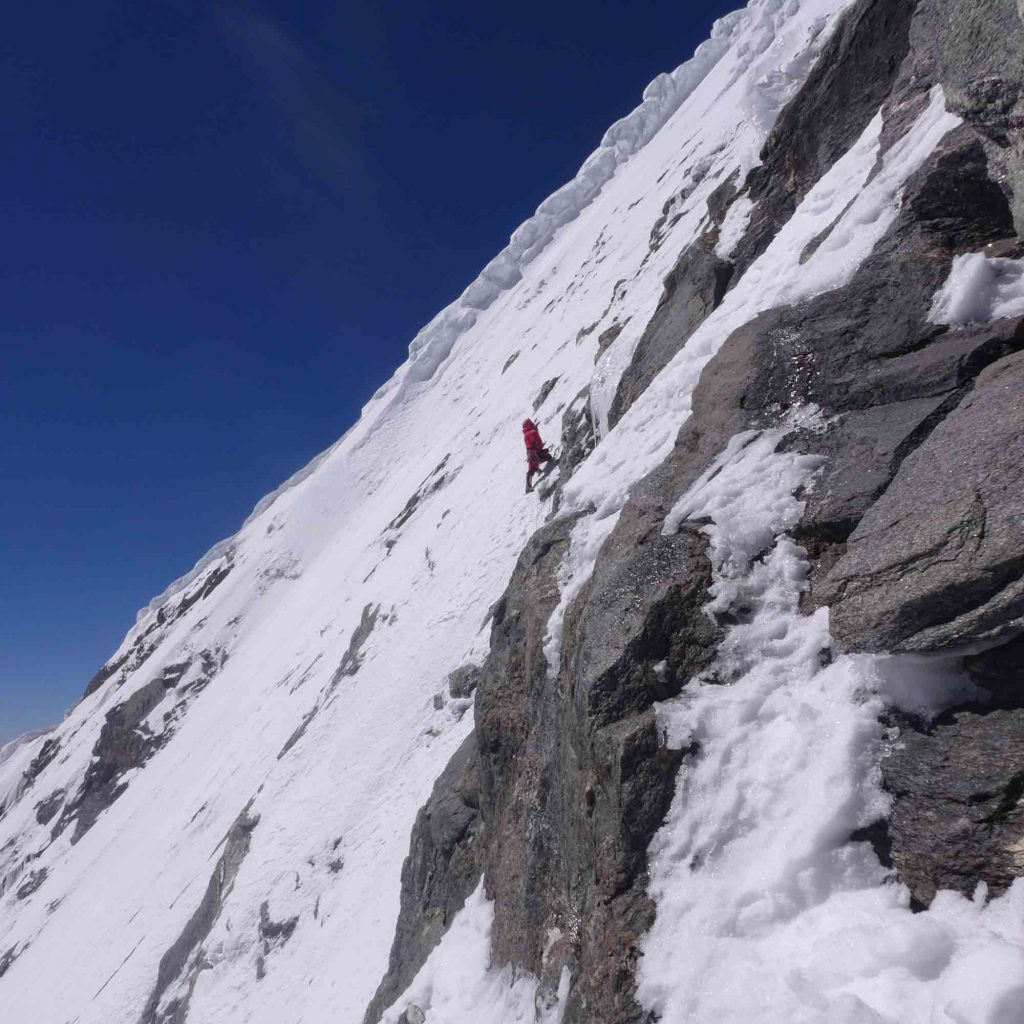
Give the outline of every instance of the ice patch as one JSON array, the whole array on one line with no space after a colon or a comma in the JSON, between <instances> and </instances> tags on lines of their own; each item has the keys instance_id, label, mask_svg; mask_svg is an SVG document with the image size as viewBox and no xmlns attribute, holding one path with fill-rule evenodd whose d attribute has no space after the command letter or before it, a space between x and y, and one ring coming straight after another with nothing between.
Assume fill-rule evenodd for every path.
<instances>
[{"instance_id":1,"label":"ice patch","mask_svg":"<svg viewBox=\"0 0 1024 1024\"><path fill-rule=\"evenodd\" d=\"M766 431L745 431L734 436L721 454L674 506L666 518L663 533L673 535L683 520L707 516L713 521L705 530L711 541L712 559L721 582L743 574L755 558L770 548L779 533L795 526L804 506L793 498L793 493L807 482L824 461L822 457L792 452L777 452L776 447L792 428L788 426ZM819 426L817 409L806 409L791 418L791 422ZM715 598L713 610L724 610L730 601L725 591Z\"/></svg>"},{"instance_id":2,"label":"ice patch","mask_svg":"<svg viewBox=\"0 0 1024 1024\"><path fill-rule=\"evenodd\" d=\"M498 970L490 967L490 937L494 914L493 904L486 899L481 882L406 991L382 1017L381 1024L395 1024L407 1007L414 1005L424 1012L428 1024L551 1024L561 1023L569 987L569 970L563 970L558 991L549 1006L539 995L537 978L508 967Z\"/></svg>"},{"instance_id":3,"label":"ice patch","mask_svg":"<svg viewBox=\"0 0 1024 1024\"><path fill-rule=\"evenodd\" d=\"M1024 259L988 258L982 253L955 256L948 279L935 295L929 315L930 322L956 326L1024 315Z\"/></svg>"},{"instance_id":4,"label":"ice patch","mask_svg":"<svg viewBox=\"0 0 1024 1024\"><path fill-rule=\"evenodd\" d=\"M919 655L873 657L874 689L887 705L929 721L948 707L972 701L983 703L991 699L991 694L973 683L963 670L961 659Z\"/></svg>"},{"instance_id":5,"label":"ice patch","mask_svg":"<svg viewBox=\"0 0 1024 1024\"><path fill-rule=\"evenodd\" d=\"M746 231L755 205L747 193L736 199L729 208L720 230L719 241L715 248L715 254L722 259L728 259Z\"/></svg>"}]
</instances>

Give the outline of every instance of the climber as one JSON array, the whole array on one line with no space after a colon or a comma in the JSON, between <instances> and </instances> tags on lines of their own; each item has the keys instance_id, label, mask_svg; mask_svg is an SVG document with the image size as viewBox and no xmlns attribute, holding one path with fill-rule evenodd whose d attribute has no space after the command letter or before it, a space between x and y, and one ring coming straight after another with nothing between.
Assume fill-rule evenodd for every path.
<instances>
[{"instance_id":1,"label":"climber","mask_svg":"<svg viewBox=\"0 0 1024 1024\"><path fill-rule=\"evenodd\" d=\"M526 480L526 493L530 493L533 489L533 478L540 468L542 463L547 464L556 461L544 445L537 428L533 421L527 418L522 422L523 435L527 451L528 469Z\"/></svg>"}]
</instances>

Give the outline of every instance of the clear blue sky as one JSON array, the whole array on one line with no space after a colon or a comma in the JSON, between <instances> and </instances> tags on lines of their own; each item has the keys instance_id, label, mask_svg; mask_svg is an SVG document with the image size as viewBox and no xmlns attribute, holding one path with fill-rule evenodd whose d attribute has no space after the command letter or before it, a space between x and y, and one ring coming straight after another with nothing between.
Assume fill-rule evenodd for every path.
<instances>
[{"instance_id":1,"label":"clear blue sky","mask_svg":"<svg viewBox=\"0 0 1024 1024\"><path fill-rule=\"evenodd\" d=\"M146 0L65 4L39 0L8 9L0 39L2 264L0 307L0 741L58 719L123 637L138 607L193 564L211 543L234 532L259 498L345 431L368 396L398 365L415 330L458 293L545 196L573 175L609 123L634 107L647 80L687 58L717 17L739 3L462 2L218 3Z\"/></svg>"}]
</instances>

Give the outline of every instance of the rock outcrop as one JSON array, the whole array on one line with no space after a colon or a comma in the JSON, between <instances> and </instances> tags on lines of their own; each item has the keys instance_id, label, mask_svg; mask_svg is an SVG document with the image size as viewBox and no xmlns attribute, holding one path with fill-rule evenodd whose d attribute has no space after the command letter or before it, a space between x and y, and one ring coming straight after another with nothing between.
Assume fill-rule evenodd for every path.
<instances>
[{"instance_id":1,"label":"rock outcrop","mask_svg":"<svg viewBox=\"0 0 1024 1024\"><path fill-rule=\"evenodd\" d=\"M481 870L479 794L479 761L475 734L471 733L435 784L430 801L420 812L414 826L410 854L403 867L401 909L387 972L365 1014L366 1024L375 1024L381 1015L408 986L479 881Z\"/></svg>"},{"instance_id":2,"label":"rock outcrop","mask_svg":"<svg viewBox=\"0 0 1024 1024\"><path fill-rule=\"evenodd\" d=\"M932 651L982 642L989 643L1024 630L1024 438L1024 353L1014 353L986 368L961 402L904 461L885 493L871 506L848 539L846 552L831 571L819 597L833 605L832 634L846 647L857 650Z\"/></svg>"},{"instance_id":3,"label":"rock outcrop","mask_svg":"<svg viewBox=\"0 0 1024 1024\"><path fill-rule=\"evenodd\" d=\"M161 958L156 981L137 1024L183 1024L187 1018L190 999L197 979L207 965L204 958L202 944L217 920L250 848L253 832L259 823L259 815L251 815L251 800L240 813L223 840L223 851L217 861L201 900L177 939Z\"/></svg>"},{"instance_id":4,"label":"rock outcrop","mask_svg":"<svg viewBox=\"0 0 1024 1024\"><path fill-rule=\"evenodd\" d=\"M734 269L732 263L717 256L714 250L718 235L717 229L707 232L682 253L676 266L664 282L665 291L658 308L638 344L630 364L622 376L609 410L609 428L613 427L638 397L678 351L681 345L720 303L732 277Z\"/></svg>"}]
</instances>

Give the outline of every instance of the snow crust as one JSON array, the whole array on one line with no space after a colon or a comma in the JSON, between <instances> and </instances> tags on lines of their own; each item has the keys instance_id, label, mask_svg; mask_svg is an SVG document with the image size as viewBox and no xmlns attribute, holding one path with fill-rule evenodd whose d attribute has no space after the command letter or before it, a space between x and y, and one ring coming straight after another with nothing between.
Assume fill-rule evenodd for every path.
<instances>
[{"instance_id":1,"label":"snow crust","mask_svg":"<svg viewBox=\"0 0 1024 1024\"><path fill-rule=\"evenodd\" d=\"M635 482L664 458L687 415L698 374L731 332L765 309L837 287L849 279L895 217L903 184L955 123L938 91L911 130L877 163L881 117L811 191L769 250L610 433L606 410L680 252L707 228L707 196L727 178L752 168L774 119L805 76L848 0L758 0L722 21L691 63L651 83L638 110L611 128L576 180L547 201L470 288L413 340L409 359L344 437L260 503L242 528L145 609L115 656L156 648L114 674L47 736L60 742L59 753L28 790L21 774L45 741L38 736L1 757L0 955L14 954L0 982L0 1019L38 1024L137 1024L162 963L203 901L231 826L245 807L256 825L222 908L188 954L189 971L166 989L161 1003L190 994L189 1020L225 1024L357 1024L387 965L410 829L436 778L471 728L470 704L446 696L447 673L487 653L486 611L503 590L522 547L548 514L536 495L526 495L519 425L545 380L558 379L534 417L552 441L566 408L587 384L602 440L565 490L565 510L578 513L544 652L558 666L562 620ZM1019 957L1020 887L991 904L943 895L926 915L913 916L865 844L848 844L849 828L879 811L880 796L869 767L882 742L872 716L884 701L921 702L908 662L845 660L820 668L828 621L797 616L804 556L785 534L797 512L795 481L814 478L815 461L775 451L776 435L734 439L717 480L705 479L675 507L676 521L709 510L716 571L714 602L749 602L753 617L730 632L718 669L737 678L728 688L704 680L662 715L676 742L695 732L707 740L708 766L692 765L655 852L658 922L647 943L642 994L670 1020L773 1020L774 999L798 1020L913 1020L930 997L950 1021L1009 1024ZM537 1006L537 981L489 968L490 905L478 891L392 1012L428 1000L429 1020L557 1021L561 1003ZM124 791L75 844L36 821L39 801L82 785L108 713L166 669L192 659L192 667L145 719L150 738L167 740L144 767L126 773ZM749 212L739 202L726 221L722 246L735 245ZM31 895L15 898L26 870L48 873ZM622 330L596 361L598 337L614 324ZM376 625L352 656L353 631L371 618ZM231 568L210 596L200 597L212 572ZM263 935L261 918L293 927ZM651 241L666 202L675 213ZM689 870L692 853L716 870ZM204 685L202 655L218 668ZM810 241L825 238L802 265Z\"/></svg>"},{"instance_id":2,"label":"snow crust","mask_svg":"<svg viewBox=\"0 0 1024 1024\"><path fill-rule=\"evenodd\" d=\"M957 326L1003 318L1024 315L1024 259L990 258L981 253L974 253L954 257L952 268L944 285L935 295L929 315L931 322Z\"/></svg>"}]
</instances>

